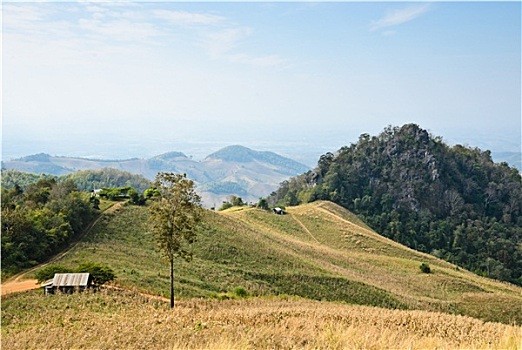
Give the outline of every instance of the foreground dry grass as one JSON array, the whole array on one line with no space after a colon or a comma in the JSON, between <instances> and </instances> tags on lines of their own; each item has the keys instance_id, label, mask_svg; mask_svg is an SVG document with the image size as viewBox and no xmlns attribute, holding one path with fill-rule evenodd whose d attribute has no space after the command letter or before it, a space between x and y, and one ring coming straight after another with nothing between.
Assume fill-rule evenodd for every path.
<instances>
[{"instance_id":1,"label":"foreground dry grass","mask_svg":"<svg viewBox=\"0 0 522 350\"><path fill-rule=\"evenodd\" d=\"M2 349L56 348L165 349L179 348L262 349L266 348L293 349L327 348L336 349L516 349L522 346L522 328L495 323L487 323L467 317L419 311L404 311L295 299L263 299L225 300L195 299L178 302L174 311L168 309L168 304L161 300L149 298L136 293L114 291L45 297L35 291L8 296L3 300L2 325Z\"/></svg>"}]
</instances>

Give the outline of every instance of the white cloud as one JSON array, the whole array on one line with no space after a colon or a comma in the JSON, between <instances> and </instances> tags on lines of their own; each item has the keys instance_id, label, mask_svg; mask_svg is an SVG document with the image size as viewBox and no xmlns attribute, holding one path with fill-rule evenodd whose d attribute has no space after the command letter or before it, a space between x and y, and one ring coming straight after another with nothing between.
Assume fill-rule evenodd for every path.
<instances>
[{"instance_id":1,"label":"white cloud","mask_svg":"<svg viewBox=\"0 0 522 350\"><path fill-rule=\"evenodd\" d=\"M16 40L27 47L27 59L36 59L30 51L45 52L40 61L62 63L75 61L84 62L82 55L103 57L128 50L133 51L138 44L147 49L153 46L167 48L174 37L179 45L191 45L201 48L209 59L233 63L263 67L280 65L286 61L274 53L266 52L254 53L245 48L254 33L251 27L234 24L230 19L216 14L201 12L178 11L161 8L151 8L142 4L116 5L120 3L89 3L62 7L51 4L33 4L29 5L13 4L4 5L4 38L9 39L16 35ZM52 61L51 57L63 59ZM182 27L182 31L178 30L174 27Z\"/></svg>"},{"instance_id":2,"label":"white cloud","mask_svg":"<svg viewBox=\"0 0 522 350\"><path fill-rule=\"evenodd\" d=\"M240 44L242 40L251 35L252 31L251 29L244 27L239 27L237 28L229 28L216 31L211 31L205 34L201 41L201 45L207 52L212 59L217 59L222 57L229 52L234 49Z\"/></svg>"},{"instance_id":3,"label":"white cloud","mask_svg":"<svg viewBox=\"0 0 522 350\"><path fill-rule=\"evenodd\" d=\"M48 12L44 11L39 8L33 6L21 4L3 4L3 10L4 22L9 21L6 23L14 23L22 21L23 22L37 21L41 20L47 16Z\"/></svg>"},{"instance_id":4,"label":"white cloud","mask_svg":"<svg viewBox=\"0 0 522 350\"><path fill-rule=\"evenodd\" d=\"M106 39L110 38L111 39L123 41L144 41L150 38L161 34L152 24L144 22L138 23L125 20L106 21L102 21L98 19L79 19L79 27L84 30L89 34Z\"/></svg>"},{"instance_id":5,"label":"white cloud","mask_svg":"<svg viewBox=\"0 0 522 350\"><path fill-rule=\"evenodd\" d=\"M153 11L153 15L157 18L166 20L174 24L183 25L213 25L221 23L225 20L223 17L210 14L198 13L182 11L158 10Z\"/></svg>"},{"instance_id":6,"label":"white cloud","mask_svg":"<svg viewBox=\"0 0 522 350\"><path fill-rule=\"evenodd\" d=\"M211 59L218 60L222 60L231 63L236 63L249 65L259 67L280 66L287 61L276 54L266 55L254 55L243 52L238 52L241 47L241 43L253 34L253 29L246 27L234 27L206 33L201 41L200 46L204 48Z\"/></svg>"},{"instance_id":7,"label":"white cloud","mask_svg":"<svg viewBox=\"0 0 522 350\"><path fill-rule=\"evenodd\" d=\"M49 10L30 5L22 4L3 4L2 13L2 26L3 32L30 32L40 28L41 24L51 12Z\"/></svg>"},{"instance_id":8,"label":"white cloud","mask_svg":"<svg viewBox=\"0 0 522 350\"><path fill-rule=\"evenodd\" d=\"M259 67L280 66L286 62L286 60L282 58L278 55L256 56L249 55L245 54L235 54L231 55L226 55L224 58L230 62L246 64Z\"/></svg>"},{"instance_id":9,"label":"white cloud","mask_svg":"<svg viewBox=\"0 0 522 350\"><path fill-rule=\"evenodd\" d=\"M391 30L387 30L383 32L382 35L387 37L392 36L396 34L396 31Z\"/></svg>"},{"instance_id":10,"label":"white cloud","mask_svg":"<svg viewBox=\"0 0 522 350\"><path fill-rule=\"evenodd\" d=\"M409 6L405 8L392 11L388 13L380 19L372 22L370 28L371 31L376 31L381 29L395 26L409 22L417 18L427 12L431 9L431 4L421 4L419 5L415 5Z\"/></svg>"}]
</instances>

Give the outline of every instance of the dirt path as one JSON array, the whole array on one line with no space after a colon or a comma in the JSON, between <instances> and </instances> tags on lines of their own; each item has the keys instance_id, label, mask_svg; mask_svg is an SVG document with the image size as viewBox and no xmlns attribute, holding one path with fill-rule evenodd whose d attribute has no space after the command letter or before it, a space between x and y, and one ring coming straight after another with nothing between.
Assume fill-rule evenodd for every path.
<instances>
[{"instance_id":1,"label":"dirt path","mask_svg":"<svg viewBox=\"0 0 522 350\"><path fill-rule=\"evenodd\" d=\"M302 227L304 231L308 233L317 243L320 243L317 239L308 229L294 214L290 213L291 217Z\"/></svg>"},{"instance_id":2,"label":"dirt path","mask_svg":"<svg viewBox=\"0 0 522 350\"><path fill-rule=\"evenodd\" d=\"M1 285L1 294L2 296L7 294L24 291L39 288L40 286L36 279L28 279L30 280L16 281L11 281Z\"/></svg>"},{"instance_id":3,"label":"dirt path","mask_svg":"<svg viewBox=\"0 0 522 350\"><path fill-rule=\"evenodd\" d=\"M47 261L13 276L0 285L2 296L11 293L40 288L40 284L38 284L36 279L28 279L26 276L37 269L41 268L58 260L66 254L80 242L85 237L104 215L113 213L122 207L123 202L117 202L100 214L98 218L89 224L81 234L64 250Z\"/></svg>"}]
</instances>

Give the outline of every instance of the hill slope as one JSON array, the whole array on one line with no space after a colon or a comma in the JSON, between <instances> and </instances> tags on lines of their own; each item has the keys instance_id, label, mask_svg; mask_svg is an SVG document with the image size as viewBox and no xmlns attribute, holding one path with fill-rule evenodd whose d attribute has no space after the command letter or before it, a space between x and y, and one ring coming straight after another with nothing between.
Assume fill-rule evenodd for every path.
<instances>
[{"instance_id":1,"label":"hill slope","mask_svg":"<svg viewBox=\"0 0 522 350\"><path fill-rule=\"evenodd\" d=\"M280 172L284 175L293 176L294 174L302 172L307 169L300 163L285 157L283 157L273 152L266 151L262 152L252 150L243 146L235 145L233 146L229 146L209 155L204 159L207 161L212 159L240 163L248 163L257 162L263 164L269 164L273 166L275 171Z\"/></svg>"},{"instance_id":2,"label":"hill slope","mask_svg":"<svg viewBox=\"0 0 522 350\"><path fill-rule=\"evenodd\" d=\"M9 296L2 299L2 346L8 349L22 349L47 348L174 349L353 349L508 349L517 350L522 338L520 327L495 323L487 323L468 317L418 311L386 310L379 308L314 301L292 298L253 298L245 300L208 300L198 299L179 302L174 310L168 308L168 304L158 299L132 292L106 290L101 292L49 297L35 292Z\"/></svg>"},{"instance_id":3,"label":"hill slope","mask_svg":"<svg viewBox=\"0 0 522 350\"><path fill-rule=\"evenodd\" d=\"M242 146L229 146L212 154L201 161L196 161L179 152L170 152L147 159L107 160L101 160L70 157L59 157L42 154L33 155L10 161L2 162L2 168L19 170L25 172L41 174L62 175L70 174L82 170L96 170L111 168L143 176L152 181L158 172L167 172L184 173L197 183L204 204L208 207L219 205L230 195L240 196L246 202L255 202L261 197L266 197L279 186L281 182L291 176L295 176L309 169L308 167L295 161L278 155L272 152L258 152Z\"/></svg>"},{"instance_id":4,"label":"hill slope","mask_svg":"<svg viewBox=\"0 0 522 350\"><path fill-rule=\"evenodd\" d=\"M315 200L330 200L360 215L376 231L400 243L456 263L475 272L494 278L522 285L522 178L517 169L509 167L506 163L497 164L492 161L490 152L460 145L450 146L413 123L399 127L389 127L377 136L361 135L357 143L343 147L335 154L327 153L321 157L315 170L284 182L271 199L273 203L292 205Z\"/></svg>"},{"instance_id":5,"label":"hill slope","mask_svg":"<svg viewBox=\"0 0 522 350\"><path fill-rule=\"evenodd\" d=\"M254 296L288 294L313 299L343 302L392 308L415 309L463 314L493 321L522 323L522 289L517 287L482 278L429 255L417 252L376 234L346 210L330 202L319 202L288 209L288 215L281 216L255 209L231 210L219 213L208 211L204 217L209 227L202 232L194 246L194 262L178 261L176 265L176 292L178 298L215 296L241 286ZM146 208L128 206L115 213L105 216L84 240L62 258L61 263L72 267L83 261L107 262L116 272L119 285L154 294L168 296L168 268L157 253L153 239L146 231ZM423 274L418 267L423 262L430 264L433 274Z\"/></svg>"}]
</instances>

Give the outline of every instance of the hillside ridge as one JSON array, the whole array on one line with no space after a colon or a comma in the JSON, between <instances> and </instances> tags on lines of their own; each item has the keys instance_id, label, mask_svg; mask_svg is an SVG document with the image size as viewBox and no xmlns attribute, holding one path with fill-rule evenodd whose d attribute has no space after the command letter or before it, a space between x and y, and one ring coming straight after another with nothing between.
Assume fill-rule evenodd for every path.
<instances>
[{"instance_id":1,"label":"hillside ridge","mask_svg":"<svg viewBox=\"0 0 522 350\"><path fill-rule=\"evenodd\" d=\"M133 158L121 160L100 160L75 157L52 156L44 153L28 156L2 163L2 169L13 169L29 173L44 174L59 176L69 175L79 171L89 170L93 171L105 168L111 168L126 172L143 176L149 180L153 180L158 172L165 172L186 173L188 177L196 182L206 208L224 202L230 195L240 196L246 202L255 202L261 197L265 197L275 190L280 183L291 176L295 176L310 169L298 162L271 152L265 152L255 151L243 146L230 146L217 151L200 161L192 159L182 152L168 152L146 159Z\"/></svg>"},{"instance_id":2,"label":"hillside ridge","mask_svg":"<svg viewBox=\"0 0 522 350\"><path fill-rule=\"evenodd\" d=\"M221 212L205 211L206 228L199 233L197 242L193 246L194 260L190 263L176 260L176 297L183 299L197 297L218 297L240 286L245 288L251 296L291 295L304 298L392 308L434 311L466 315L490 321L515 322L522 323L522 288L481 277L435 257L412 250L379 235L357 220L351 220L352 213L331 202L316 202L304 205L286 208L288 215L280 215L254 208L233 208ZM145 207L126 205L118 212L106 216L102 223L94 227L89 235L58 262L64 266L75 265L80 259L108 264L116 271L118 286L167 297L168 285L168 270L155 247L155 242L146 229L147 212ZM433 273L423 274L418 267L422 262L430 264Z\"/></svg>"},{"instance_id":3,"label":"hillside ridge","mask_svg":"<svg viewBox=\"0 0 522 350\"><path fill-rule=\"evenodd\" d=\"M360 216L374 230L402 244L439 257L486 276L522 285L522 238L519 233L522 228L522 177L517 169L511 167L506 163L494 164L490 152L461 145L450 146L444 143L441 137L434 136L416 124L407 124L400 127L389 127L375 137L362 133L357 143L342 147L335 153L329 152L321 156L315 169L286 181L269 197L268 202L274 205L290 206L320 200L329 200L336 203Z\"/></svg>"}]
</instances>

